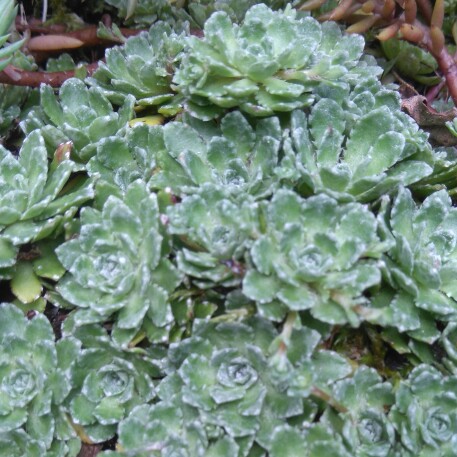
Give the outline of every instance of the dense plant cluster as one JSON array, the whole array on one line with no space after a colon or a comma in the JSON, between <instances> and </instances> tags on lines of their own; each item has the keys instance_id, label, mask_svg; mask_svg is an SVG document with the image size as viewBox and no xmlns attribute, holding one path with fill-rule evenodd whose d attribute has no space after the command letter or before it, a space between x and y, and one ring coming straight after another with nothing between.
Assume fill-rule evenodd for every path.
<instances>
[{"instance_id":1,"label":"dense plant cluster","mask_svg":"<svg viewBox=\"0 0 457 457\"><path fill-rule=\"evenodd\" d=\"M82 445L107 444L100 454L107 457L298 457L449 457L457 454L457 213L448 190L454 188L457 156L452 149L432 148L425 133L401 108L399 93L378 81L382 71L373 57L365 54L363 37L345 34L337 23L319 22L290 4L199 0L182 10L181 17L162 22L106 52L106 58L91 77L68 79L57 91L45 84L31 96L26 110L13 111L14 101L3 97L0 108L15 119L20 115L23 138L17 152L0 145L0 281L7 291L0 306L0 456L76 457ZM138 24L156 21L158 2L106 1ZM203 26L202 35L191 34L185 19ZM457 134L455 120L448 128Z\"/></svg>"}]
</instances>

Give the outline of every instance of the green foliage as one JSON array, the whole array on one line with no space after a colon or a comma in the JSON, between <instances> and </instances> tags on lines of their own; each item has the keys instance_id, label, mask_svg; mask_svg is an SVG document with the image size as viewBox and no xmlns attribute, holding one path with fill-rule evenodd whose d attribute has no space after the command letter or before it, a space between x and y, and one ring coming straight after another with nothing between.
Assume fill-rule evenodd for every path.
<instances>
[{"instance_id":1,"label":"green foliage","mask_svg":"<svg viewBox=\"0 0 457 457\"><path fill-rule=\"evenodd\" d=\"M381 46L384 53L389 61L388 66L394 66L404 77L412 78L422 84L429 85L434 85L438 84L440 80L438 76L432 75L437 69L438 65L436 61L430 53L424 50L419 47L404 41L393 38L386 41L381 41Z\"/></svg>"},{"instance_id":2,"label":"green foliage","mask_svg":"<svg viewBox=\"0 0 457 457\"><path fill-rule=\"evenodd\" d=\"M95 154L98 143L103 139L114 135L126 127L127 123L133 116L133 97L126 97L121 108L116 113L105 96L96 88L88 89L82 81L73 78L66 81L62 86L59 92L59 100L55 95L51 87L42 84L40 92L41 96L40 107L31 111L21 125L26 134L38 129L51 147L57 148L60 144L70 141L72 142L72 151L77 158L86 161Z\"/></svg>"},{"instance_id":3,"label":"green foliage","mask_svg":"<svg viewBox=\"0 0 457 457\"><path fill-rule=\"evenodd\" d=\"M37 316L28 322L20 310L9 304L1 304L0 309L0 367L2 383L2 397L0 413L0 442L10 439L12 443L9 455L24 456L22 455L76 456L79 450L79 441L69 422L62 404L70 391L69 372L74 356L79 350L77 341L73 339L62 340L55 344L53 330L45 316Z\"/></svg>"},{"instance_id":4,"label":"green foliage","mask_svg":"<svg viewBox=\"0 0 457 457\"><path fill-rule=\"evenodd\" d=\"M155 395L153 379L160 376L160 370L146 351L138 350L128 351L113 347L108 337L97 328L80 331L74 328L69 332L69 322L65 322L66 332L71 334L76 332L83 342L83 348L72 366L70 374L71 391L65 402L73 422L83 428L85 436L89 437L92 442L102 442L112 438L116 432L118 422L127 417L134 407L149 402Z\"/></svg>"},{"instance_id":5,"label":"green foliage","mask_svg":"<svg viewBox=\"0 0 457 457\"><path fill-rule=\"evenodd\" d=\"M266 232L256 240L251 249L252 267L248 267L243 283L243 293L258 303L259 308L291 310L310 310L312 315L318 319L333 324L348 323L356 327L369 311L365 309L368 303L364 293L369 288L381 283L381 264L376 260L389 245L380 241L376 234L377 226L375 217L367 208L357 203L340 204L329 196L321 195L303 200L291 191L279 190L275 194L266 210Z\"/></svg>"},{"instance_id":6,"label":"green foliage","mask_svg":"<svg viewBox=\"0 0 457 457\"><path fill-rule=\"evenodd\" d=\"M456 193L456 151L452 148L433 149L425 132L401 110L399 94L376 80L382 70L365 54L363 38L345 34L337 24L321 24L289 5L277 12L284 3L224 0L184 2L112 0L92 4L96 12L118 11L127 23L141 25L161 19L148 30L109 50L93 77L69 80L57 91L43 84L39 91L0 92L0 128L9 144L22 141L18 154L0 146L0 294L15 304L0 304L0 457L76 457L82 443L106 445L103 456L262 457L450 457L456 455L457 293L457 213L450 198ZM54 70L75 67L71 57L48 62ZM21 120L24 139L6 125L12 118ZM191 26L204 24L204 34L190 36L187 17Z\"/></svg>"},{"instance_id":7,"label":"green foliage","mask_svg":"<svg viewBox=\"0 0 457 457\"><path fill-rule=\"evenodd\" d=\"M8 32L14 22L17 12L17 7L14 0L0 0L0 11L2 11L2 15L0 21L0 71L4 69L8 65L12 58L14 53L21 48L24 43L24 40L16 41L15 43L4 46L10 36Z\"/></svg>"},{"instance_id":8,"label":"green foliage","mask_svg":"<svg viewBox=\"0 0 457 457\"><path fill-rule=\"evenodd\" d=\"M247 248L253 242L249 239L258 232L258 224L256 220L257 204L251 200L240 202L235 202L225 197L224 192L209 185L203 187L199 193L186 198L179 204L169 208L169 233L180 235L185 247L177 255L178 268L188 275L199 279L198 283L203 289L218 282L228 287L239 284L241 271L236 271L236 263L242 260ZM205 285L206 280L211 282Z\"/></svg>"},{"instance_id":9,"label":"green foliage","mask_svg":"<svg viewBox=\"0 0 457 457\"><path fill-rule=\"evenodd\" d=\"M198 27L203 28L206 21L214 12L221 11L226 13L234 23L238 23L242 21L247 11L253 6L260 3L265 4L274 10L284 6L285 2L282 0L269 0L262 2L255 0L195 0L188 3L188 13L183 9L178 10L177 13L178 17L189 18L191 21L191 25L195 23Z\"/></svg>"},{"instance_id":10,"label":"green foliage","mask_svg":"<svg viewBox=\"0 0 457 457\"><path fill-rule=\"evenodd\" d=\"M184 47L183 35L173 31L170 26L164 23L159 23L150 28L149 32L130 38L123 47L116 47L108 50L106 54L106 62L101 64L92 78L87 79L90 84L100 88L102 93L113 102L120 105L134 95L138 106L145 107L153 105L166 105L159 108L159 112L166 114L174 114L180 110L179 100L174 100L175 94L171 87L171 80L177 57Z\"/></svg>"},{"instance_id":11,"label":"green foliage","mask_svg":"<svg viewBox=\"0 0 457 457\"><path fill-rule=\"evenodd\" d=\"M177 3L176 0L168 1L170 0L104 0L104 3L112 6L117 9L119 17L129 23L142 27L148 27L159 19L163 20L168 18L172 19L172 3ZM182 3L182 0L177 1Z\"/></svg>"},{"instance_id":12,"label":"green foliage","mask_svg":"<svg viewBox=\"0 0 457 457\"><path fill-rule=\"evenodd\" d=\"M277 188L278 182L274 174L275 169L279 163L279 153L281 142L281 130L279 120L273 117L257 121L253 129L246 117L237 110L223 117L219 123L200 122L191 118L186 118L187 123L170 122L161 128L162 132L163 142L155 153L157 172L151 177L150 186L161 189L170 188L174 194L191 193L206 184L212 184L233 195L248 194L258 197L269 195Z\"/></svg>"},{"instance_id":13,"label":"green foliage","mask_svg":"<svg viewBox=\"0 0 457 457\"><path fill-rule=\"evenodd\" d=\"M384 88L375 80L361 82L349 93L338 94L339 99L335 100L335 93L323 98L313 105L308 116L302 110L292 113L290 139L286 140L284 147L285 153L280 172L285 178L292 179L299 184L299 191L305 195L318 192L325 192L341 200L349 200L356 199L363 202L371 201L401 185L406 185L416 182L432 173L433 159L427 137L410 118L400 111L399 99L397 94Z\"/></svg>"},{"instance_id":14,"label":"green foliage","mask_svg":"<svg viewBox=\"0 0 457 457\"><path fill-rule=\"evenodd\" d=\"M256 5L247 12L243 23L239 26L233 24L225 12L217 12L205 23L204 38L190 37L187 42L189 48L175 74L174 80L178 91L189 97L187 109L191 114L202 119L209 119L221 113L222 109L238 106L244 111L255 116L267 116L276 111L288 111L310 105L313 100L312 91L321 85L332 85L347 87L361 78L379 74L379 68L370 60L362 60L363 42L359 36L344 36L335 24L321 24L309 17L297 18L295 9L287 8L284 13L277 13L262 5Z\"/></svg>"},{"instance_id":15,"label":"green foliage","mask_svg":"<svg viewBox=\"0 0 457 457\"><path fill-rule=\"evenodd\" d=\"M334 399L348 410L338 415L331 409L327 409L324 422L327 422L343 436L346 445L352 456L386 456L391 455L395 445L395 433L393 425L385 414L385 408L390 407L394 402L393 386L389 383L385 383L376 371L365 367L360 367L352 377L337 381L332 388Z\"/></svg>"},{"instance_id":16,"label":"green foliage","mask_svg":"<svg viewBox=\"0 0 457 457\"><path fill-rule=\"evenodd\" d=\"M62 225L73 217L80 205L93 197L93 188L89 182L76 183L75 188L63 189L67 185L72 172L81 171L81 167L67 157L56 154L52 162L48 165L48 154L43 138L39 132L35 130L24 141L18 157L17 157L0 145L0 268L12 267L16 262L19 246L48 237L57 231Z\"/></svg>"},{"instance_id":17,"label":"green foliage","mask_svg":"<svg viewBox=\"0 0 457 457\"><path fill-rule=\"evenodd\" d=\"M180 274L167 258L169 250L168 241L160 232L157 201L154 195L150 194L140 181L136 181L127 188L123 199L112 196L108 198L101 211L85 207L81 212L81 229L79 237L60 245L56 250L59 260L69 273L59 282L58 290L64 299L79 308L75 317L79 324L101 322L114 318L113 337L118 341L127 344L142 328L152 341L167 340L167 332L173 319L169 302L169 295L181 281Z\"/></svg>"},{"instance_id":18,"label":"green foliage","mask_svg":"<svg viewBox=\"0 0 457 457\"><path fill-rule=\"evenodd\" d=\"M269 448L270 434L273 427L292 417L311 421L317 410L313 402L286 393L281 383L277 382L273 372L268 369L267 349L275 335L275 329L266 320L252 319L241 323L198 323L191 338L170 346L168 356L169 374L162 380L157 389L160 402L150 407L138 407L120 426L120 443L127 455L146 455L146 449L157 450L157 455L170 455L172 449L180 448L183 456L200 455L204 456L229 455L233 456L254 455L261 449L255 441Z\"/></svg>"},{"instance_id":19,"label":"green foliage","mask_svg":"<svg viewBox=\"0 0 457 457\"><path fill-rule=\"evenodd\" d=\"M433 367L425 365L420 365L413 370L407 379L398 387L395 404L388 415L400 436L401 441L406 450L403 454L404 456L423 455L452 456L457 450L456 426L457 422L455 393L457 386L455 377L445 376Z\"/></svg>"},{"instance_id":20,"label":"green foliage","mask_svg":"<svg viewBox=\"0 0 457 457\"><path fill-rule=\"evenodd\" d=\"M2 85L0 87L0 137L6 137L14 125L15 120L18 119L21 112L21 105L27 98L29 94L29 90L26 88L13 86L13 87Z\"/></svg>"},{"instance_id":21,"label":"green foliage","mask_svg":"<svg viewBox=\"0 0 457 457\"><path fill-rule=\"evenodd\" d=\"M445 322L454 320L457 312L456 291L456 253L457 227L455 223L457 214L446 191L439 191L426 198L420 206L416 204L408 190L401 189L389 209L386 208L385 215L390 233L385 234L394 240L394 244L384 256L385 267L383 272L387 282L395 293L389 306L392 313L390 317L392 322L400 331L407 331L417 339L430 343L434 342L440 334L434 323L435 318Z\"/></svg>"}]
</instances>

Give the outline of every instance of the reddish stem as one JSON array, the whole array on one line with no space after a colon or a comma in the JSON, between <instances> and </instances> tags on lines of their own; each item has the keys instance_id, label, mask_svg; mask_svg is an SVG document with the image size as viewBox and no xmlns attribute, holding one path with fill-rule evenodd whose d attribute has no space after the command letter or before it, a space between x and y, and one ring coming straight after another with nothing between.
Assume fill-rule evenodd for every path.
<instances>
[{"instance_id":1,"label":"reddish stem","mask_svg":"<svg viewBox=\"0 0 457 457\"><path fill-rule=\"evenodd\" d=\"M425 95L427 101L427 105L430 106L435 99L437 98L439 93L443 88L446 84L446 80L443 79L436 85L430 88Z\"/></svg>"},{"instance_id":2,"label":"reddish stem","mask_svg":"<svg viewBox=\"0 0 457 457\"><path fill-rule=\"evenodd\" d=\"M66 80L75 76L75 71L50 72L36 71L28 71L17 68L9 64L4 70L0 72L0 84L6 84L20 86L39 87L42 83L47 84L53 87L60 87ZM98 62L86 66L87 75L91 75L98 68Z\"/></svg>"},{"instance_id":3,"label":"reddish stem","mask_svg":"<svg viewBox=\"0 0 457 457\"><path fill-rule=\"evenodd\" d=\"M43 22L41 20L34 18L29 18L25 21L22 20L21 16L16 16L15 27L18 32L23 32L28 30L32 33L37 34L55 34L64 33L67 31L67 27L65 25L61 24L43 25Z\"/></svg>"},{"instance_id":4,"label":"reddish stem","mask_svg":"<svg viewBox=\"0 0 457 457\"><path fill-rule=\"evenodd\" d=\"M98 45L112 43L111 40L102 39L97 36L97 26L90 26L71 32L59 33L59 36L64 37L74 38L79 40L83 42L82 46L87 47L96 46ZM135 29L121 28L121 33L127 38L138 34L143 30Z\"/></svg>"},{"instance_id":5,"label":"reddish stem","mask_svg":"<svg viewBox=\"0 0 457 457\"><path fill-rule=\"evenodd\" d=\"M450 95L453 100L455 105L457 106L457 66L456 62L452 56L448 51L445 46L438 55L434 54L439 66L446 80L446 84ZM428 50L433 54L431 49Z\"/></svg>"}]
</instances>

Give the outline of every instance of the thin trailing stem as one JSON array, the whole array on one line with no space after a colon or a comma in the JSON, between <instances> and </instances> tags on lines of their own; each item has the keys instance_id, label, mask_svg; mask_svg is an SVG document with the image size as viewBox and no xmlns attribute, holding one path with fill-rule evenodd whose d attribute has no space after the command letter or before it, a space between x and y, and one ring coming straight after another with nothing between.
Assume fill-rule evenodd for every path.
<instances>
[{"instance_id":1,"label":"thin trailing stem","mask_svg":"<svg viewBox=\"0 0 457 457\"><path fill-rule=\"evenodd\" d=\"M0 72L0 84L6 84L20 86L39 87L42 83L47 84L53 87L60 87L64 81L75 76L76 71L45 72L43 71L28 71L17 68L12 65L8 65L4 70ZM91 76L98 66L98 62L85 66L86 74Z\"/></svg>"}]
</instances>

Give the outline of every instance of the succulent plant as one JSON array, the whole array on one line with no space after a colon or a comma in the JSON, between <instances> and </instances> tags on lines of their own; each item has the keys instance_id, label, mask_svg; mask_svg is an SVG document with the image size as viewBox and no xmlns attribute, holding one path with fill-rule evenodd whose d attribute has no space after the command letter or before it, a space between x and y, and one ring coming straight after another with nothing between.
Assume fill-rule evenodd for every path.
<instances>
[{"instance_id":1,"label":"succulent plant","mask_svg":"<svg viewBox=\"0 0 457 457\"><path fill-rule=\"evenodd\" d=\"M457 451L457 426L456 399L457 379L453 376L445 376L434 368L428 365L419 365L410 374L407 379L401 382L396 393L396 401L389 414L389 418L394 425L405 449L403 455L407 456L420 455L441 456L445 457L454 455Z\"/></svg>"},{"instance_id":2,"label":"succulent plant","mask_svg":"<svg viewBox=\"0 0 457 457\"><path fill-rule=\"evenodd\" d=\"M176 404L168 402L160 402L153 405L144 405L136 407L128 417L122 421L119 427L119 452L113 452L108 451L99 455L109 457L131 456L140 457L164 457L174 455L178 457L194 457L217 455L237 456L237 446L233 439L225 447L216 450L223 452L216 454L210 454L204 453L209 444L209 440L200 421L189 410L179 408ZM223 445L228 440L228 436L221 440ZM236 446L235 453L232 447Z\"/></svg>"},{"instance_id":3,"label":"succulent plant","mask_svg":"<svg viewBox=\"0 0 457 457\"><path fill-rule=\"evenodd\" d=\"M427 176L410 186L414 196L423 198L441 189L447 189L450 196L455 195L457 186L456 174L457 166L457 151L455 147L436 147L433 152L434 163L433 166L433 173Z\"/></svg>"},{"instance_id":4,"label":"succulent plant","mask_svg":"<svg viewBox=\"0 0 457 457\"><path fill-rule=\"evenodd\" d=\"M0 307L0 363L1 379L0 442L8 437L14 443L11 447L11 455L32 455L37 452L45 450L50 453L39 455L76 456L79 450L79 441L66 416L62 403L70 391L69 372L75 356L79 350L79 345L76 339L62 340L55 344L52 327L44 316L38 315L31 320L27 320L21 311L11 304L3 303ZM22 451L31 454L17 454Z\"/></svg>"},{"instance_id":5,"label":"succulent plant","mask_svg":"<svg viewBox=\"0 0 457 457\"><path fill-rule=\"evenodd\" d=\"M389 60L389 64L395 67L398 72L405 77L412 78L422 84L429 85L434 85L439 83L439 77L434 74L438 67L437 63L431 54L420 47L398 39L392 38L386 41L381 41L381 46L384 53Z\"/></svg>"},{"instance_id":6,"label":"succulent plant","mask_svg":"<svg viewBox=\"0 0 457 457\"><path fill-rule=\"evenodd\" d=\"M391 313L389 317L390 323L402 332L406 331L415 338L432 344L440 335L435 323L435 319L446 322L455 320L457 310L455 273L457 266L456 260L457 247L456 224L457 210L453 207L447 192L443 190L430 195L420 204L415 203L409 190L401 187L389 210L383 212L387 225L386 236L394 239L394 243L384 256L385 267L382 274L395 292L392 296L385 299Z\"/></svg>"},{"instance_id":7,"label":"succulent plant","mask_svg":"<svg viewBox=\"0 0 457 457\"><path fill-rule=\"evenodd\" d=\"M104 3L115 7L118 11L118 16L126 22L130 24L134 24L138 27L147 27L154 23L160 19L164 20L172 17L173 10L172 5L182 3L182 0L174 0L171 2L168 0L104 0Z\"/></svg>"},{"instance_id":8,"label":"succulent plant","mask_svg":"<svg viewBox=\"0 0 457 457\"><path fill-rule=\"evenodd\" d=\"M333 324L350 324L357 327L370 313L368 301L364 293L371 287L381 283L381 263L377 260L388 245L381 242L376 233L377 225L374 215L364 206L358 203L339 204L336 200L323 194L305 199L290 191L282 189L277 191L267 208L265 233L259 236L250 250L252 261L243 280L243 293L256 302L261 313L262 308L280 307L292 310L309 310L316 319Z\"/></svg>"},{"instance_id":9,"label":"succulent plant","mask_svg":"<svg viewBox=\"0 0 457 457\"><path fill-rule=\"evenodd\" d=\"M394 402L393 386L389 383L383 381L379 374L373 369L362 366L350 377L335 382L332 387L332 398L346 410L338 412L334 409L328 408L325 413L325 417L321 421L336 430L343 438L344 443L350 455L364 457L372 456L383 457L393 456L396 440L395 430L392 424L386 416L385 412Z\"/></svg>"},{"instance_id":10,"label":"succulent plant","mask_svg":"<svg viewBox=\"0 0 457 457\"><path fill-rule=\"evenodd\" d=\"M324 192L340 200L358 200L364 202L372 201L402 185L408 185L432 174L433 159L431 148L427 141L427 135L420 131L412 119L400 111L400 100L395 92L383 88L377 80L358 84L349 94L342 93L332 97L328 95L320 99L310 110L308 115L303 111L294 111L291 118L290 137L284 144L284 157L278 174L285 179L289 179L303 195Z\"/></svg>"},{"instance_id":11,"label":"succulent plant","mask_svg":"<svg viewBox=\"0 0 457 457\"><path fill-rule=\"evenodd\" d=\"M249 9L256 4L263 3L273 9L277 9L284 6L285 2L282 0L269 0L261 2L257 0L194 0L188 3L188 13L184 13L185 9L179 9L176 13L179 17L188 18L199 27L203 27L208 18L216 11L222 11L226 13L234 23L240 23Z\"/></svg>"},{"instance_id":12,"label":"succulent plant","mask_svg":"<svg viewBox=\"0 0 457 457\"><path fill-rule=\"evenodd\" d=\"M380 68L375 65L373 60L362 59L363 39L357 36L343 35L337 25L332 23L321 25L311 17L297 18L296 11L288 7L282 12L273 12L265 4L254 6L247 11L244 21L240 26L234 25L226 12L218 12L212 15L205 24L203 38L191 37L187 39L188 47L176 72L173 80L180 92L189 98L187 109L195 116L208 120L222 112L220 108L237 107L255 116L268 116L277 111L289 111L309 105L313 100L312 90L321 84L348 86L363 78L380 73Z\"/></svg>"},{"instance_id":13,"label":"succulent plant","mask_svg":"<svg viewBox=\"0 0 457 457\"><path fill-rule=\"evenodd\" d=\"M196 282L204 288L218 283L228 286L239 284L243 273L243 256L252 242L251 238L255 236L259 230L256 218L259 211L259 206L255 201L248 199L242 203L228 198L221 188L208 185L203 185L199 192L185 198L179 203L168 208L168 229L171 234L179 235L185 245L177 254L178 269L191 276L200 280Z\"/></svg>"},{"instance_id":14,"label":"succulent plant","mask_svg":"<svg viewBox=\"0 0 457 457\"><path fill-rule=\"evenodd\" d=\"M81 212L81 229L79 237L68 241L56 249L57 256L69 273L59 281L57 289L63 298L78 308L75 318L80 325L114 319L112 334L116 341L126 345L142 329L152 341L159 341L167 338L167 331L173 319L169 302L169 295L181 281L180 274L167 258L169 247L160 232L158 208L156 196L149 193L143 182L138 180L133 183L127 188L123 199L113 196L107 199L101 211L85 207Z\"/></svg>"},{"instance_id":15,"label":"succulent plant","mask_svg":"<svg viewBox=\"0 0 457 457\"><path fill-rule=\"evenodd\" d=\"M179 53L184 49L184 32L178 34L172 30L170 26L164 23L158 23L150 28L149 32L128 39L122 47L115 47L106 51L106 63L101 63L94 75L87 80L91 85L97 87L109 99L114 103L121 105L131 95L135 98L137 106L144 107L159 105L158 111L164 114L175 114L182 109L179 100L173 100L176 94L171 85L172 76Z\"/></svg>"},{"instance_id":16,"label":"succulent plant","mask_svg":"<svg viewBox=\"0 0 457 457\"><path fill-rule=\"evenodd\" d=\"M69 80L59 89L0 89L0 133L11 151L0 145L0 301L15 298L12 304L0 303L0 457L77 457L81 447L105 457L449 457L457 456L457 215L450 199L457 194L457 148L435 148L419 125L403 112L396 87L377 80L382 70L364 50L364 40L333 23L320 23L301 10L320 5L320 12L357 20L350 32L379 20L414 32L415 5L426 18L428 1L311 0L305 4L272 0L92 0L92 14L118 12L125 24L153 27L127 40L116 25L100 24L97 37L125 43L108 51L94 76ZM427 54L393 40L383 46L404 67L428 78ZM32 57L16 52L2 78L38 79L50 77L36 70ZM440 44L435 33L445 5L439 0L431 13L431 27L424 26L426 49ZM0 48L5 45L14 7L12 0L0 0ZM48 71L73 70L77 53L42 63ZM0 49L0 70L6 64L12 47ZM453 77L441 68L448 50L444 47L438 63L448 81ZM452 20L456 0L447 0L446 12ZM23 139L14 135L17 120L27 136ZM447 126L457 136L457 120ZM52 0L53 14L63 6Z\"/></svg>"},{"instance_id":17,"label":"succulent plant","mask_svg":"<svg viewBox=\"0 0 457 457\"><path fill-rule=\"evenodd\" d=\"M130 184L139 179L144 180L147 184L156 166L155 153L163 144L161 131L157 128L146 125L138 125L133 128L129 128L125 137L119 135L101 140L97 147L96 153L88 163L87 168L88 173L96 182L96 206L100 208L109 196L113 195L121 198Z\"/></svg>"},{"instance_id":18,"label":"succulent plant","mask_svg":"<svg viewBox=\"0 0 457 457\"><path fill-rule=\"evenodd\" d=\"M257 318L253 318L241 323L232 323L202 322L194 324L194 331L192 337L170 346L168 359L169 363L169 373L158 387L158 394L163 404L172 403L180 406L184 418L192 423L201 423L198 429L205 432L209 440L218 438L236 442L231 455L248 455L251 449L268 443L272 423L281 422L293 417L304 420L311 420L316 413L315 405L308 400L298 397L289 396L270 373L266 353L275 333L274 329L268 321ZM152 434L149 438L154 443L158 438Z\"/></svg>"},{"instance_id":19,"label":"succulent plant","mask_svg":"<svg viewBox=\"0 0 457 457\"><path fill-rule=\"evenodd\" d=\"M349 457L353 455L348 453L343 444L341 436L330 428L325 426L320 423L316 423L305 427L305 430L297 426L293 427L289 425L278 426L273 432L271 449L268 455L272 457L294 457L298 455L308 457L319 457L324 455L327 457Z\"/></svg>"},{"instance_id":20,"label":"succulent plant","mask_svg":"<svg viewBox=\"0 0 457 457\"><path fill-rule=\"evenodd\" d=\"M20 246L50 236L66 221L72 218L80 205L93 197L93 191L92 184L86 180L81 183L73 182L73 189L66 190L64 186L68 184L71 174L82 169L65 155L56 151L52 162L48 164L48 154L43 138L37 130L26 136L17 158L10 152L0 145L0 268L14 267Z\"/></svg>"},{"instance_id":21,"label":"succulent plant","mask_svg":"<svg viewBox=\"0 0 457 457\"><path fill-rule=\"evenodd\" d=\"M240 112L235 111L226 115L222 120L220 128L213 124L186 117L184 122L170 122L163 126L137 125L127 131L125 137L117 136L102 140L97 147L96 155L89 161L88 168L89 174L97 178L97 186L107 188L99 192L113 194L124 188L135 179L142 178L151 189L164 190L178 196L194 193L200 187L209 183L231 195L247 193L259 198L269 195L278 187L278 181L274 175L274 168L278 165L281 140L281 130L278 118L261 119L256 125L254 129Z\"/></svg>"},{"instance_id":22,"label":"succulent plant","mask_svg":"<svg viewBox=\"0 0 457 457\"><path fill-rule=\"evenodd\" d=\"M0 85L0 136L4 137L8 136L9 131L13 129L15 125L15 120L18 119L21 112L21 106L29 96L29 90L28 88L12 86L12 87L5 85Z\"/></svg>"},{"instance_id":23,"label":"succulent plant","mask_svg":"<svg viewBox=\"0 0 457 457\"><path fill-rule=\"evenodd\" d=\"M150 179L150 186L162 189L169 187L175 194L190 193L203 184L210 183L220 187L230 194L238 195L246 193L259 197L271 194L277 186L278 182L274 175L274 168L278 165L281 140L281 131L279 119L273 117L257 121L254 128L238 110L223 116L218 129L214 123L199 122L191 118L186 119L190 125L186 123L171 122L162 127L164 146L156 151L157 172Z\"/></svg>"},{"instance_id":24,"label":"succulent plant","mask_svg":"<svg viewBox=\"0 0 457 457\"><path fill-rule=\"evenodd\" d=\"M0 10L3 12L0 20L0 72L4 69L12 59L14 53L21 48L24 43L24 40L17 41L14 43L4 46L10 36L8 32L15 19L17 12L17 7L14 0L0 0Z\"/></svg>"},{"instance_id":25,"label":"succulent plant","mask_svg":"<svg viewBox=\"0 0 457 457\"><path fill-rule=\"evenodd\" d=\"M88 89L84 82L75 78L71 78L60 87L58 100L50 86L42 85L40 90L41 98L41 103L39 107L30 111L24 121L21 122L21 127L26 134L38 128L48 144L55 148L60 144L70 141L72 142L72 152L81 160L86 161L95 154L96 148L101 139L113 136L127 127L127 123L133 116L134 97L126 97L121 108L116 113L108 100L98 88L92 88Z\"/></svg>"},{"instance_id":26,"label":"succulent plant","mask_svg":"<svg viewBox=\"0 0 457 457\"><path fill-rule=\"evenodd\" d=\"M106 336L83 343L83 348L72 366L70 378L72 389L66 401L69 413L74 423L81 427L83 434L93 442L102 442L111 439L116 432L118 422L127 417L134 407L150 402L155 397L155 392L153 379L160 376L160 369L143 349L122 350L113 346Z\"/></svg>"},{"instance_id":27,"label":"succulent plant","mask_svg":"<svg viewBox=\"0 0 457 457\"><path fill-rule=\"evenodd\" d=\"M28 435L24 430L20 429L5 433L0 433L0 457L39 457L47 455L45 446L44 446L43 442L35 440Z\"/></svg>"}]
</instances>

